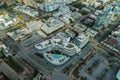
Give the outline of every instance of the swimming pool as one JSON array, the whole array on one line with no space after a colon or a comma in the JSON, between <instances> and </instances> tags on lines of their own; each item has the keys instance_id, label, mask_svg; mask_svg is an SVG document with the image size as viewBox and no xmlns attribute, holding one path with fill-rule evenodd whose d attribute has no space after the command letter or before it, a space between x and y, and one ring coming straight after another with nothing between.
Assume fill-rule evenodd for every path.
<instances>
[{"instance_id":1,"label":"swimming pool","mask_svg":"<svg viewBox=\"0 0 120 80\"><path fill-rule=\"evenodd\" d=\"M52 58L57 59L58 59L62 57L62 55L55 54L51 54Z\"/></svg>"}]
</instances>

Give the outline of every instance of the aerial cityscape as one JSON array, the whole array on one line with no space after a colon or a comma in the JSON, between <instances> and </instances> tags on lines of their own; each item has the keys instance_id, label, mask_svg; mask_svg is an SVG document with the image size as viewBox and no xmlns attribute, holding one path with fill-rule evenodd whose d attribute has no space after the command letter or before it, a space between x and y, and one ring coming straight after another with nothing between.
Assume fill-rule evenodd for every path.
<instances>
[{"instance_id":1,"label":"aerial cityscape","mask_svg":"<svg viewBox=\"0 0 120 80\"><path fill-rule=\"evenodd\" d=\"M120 80L120 0L0 0L0 80Z\"/></svg>"}]
</instances>

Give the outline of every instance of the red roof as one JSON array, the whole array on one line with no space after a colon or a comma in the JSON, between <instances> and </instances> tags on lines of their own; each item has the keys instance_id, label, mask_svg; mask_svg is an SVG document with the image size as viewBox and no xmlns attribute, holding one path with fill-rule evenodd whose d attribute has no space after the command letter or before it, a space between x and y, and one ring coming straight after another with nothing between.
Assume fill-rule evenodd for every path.
<instances>
[{"instance_id":1,"label":"red roof","mask_svg":"<svg viewBox=\"0 0 120 80\"><path fill-rule=\"evenodd\" d=\"M113 38L109 38L107 42L112 45L116 44L117 42L117 40Z\"/></svg>"}]
</instances>

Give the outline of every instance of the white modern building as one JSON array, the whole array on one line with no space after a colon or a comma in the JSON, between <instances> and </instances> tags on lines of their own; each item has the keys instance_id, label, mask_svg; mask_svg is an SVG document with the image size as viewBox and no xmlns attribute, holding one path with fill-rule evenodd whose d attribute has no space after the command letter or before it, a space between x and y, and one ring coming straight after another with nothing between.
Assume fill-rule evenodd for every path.
<instances>
[{"instance_id":1,"label":"white modern building","mask_svg":"<svg viewBox=\"0 0 120 80\"><path fill-rule=\"evenodd\" d=\"M5 15L0 15L0 30L2 30L10 27L10 25L14 24L17 20L16 19L11 17L7 14Z\"/></svg>"},{"instance_id":2,"label":"white modern building","mask_svg":"<svg viewBox=\"0 0 120 80\"><path fill-rule=\"evenodd\" d=\"M39 15L39 12L25 5L21 5L23 6L16 6L14 9L24 13L32 17L35 17Z\"/></svg>"},{"instance_id":3,"label":"white modern building","mask_svg":"<svg viewBox=\"0 0 120 80\"><path fill-rule=\"evenodd\" d=\"M88 37L83 34L79 34L76 38L77 42L78 43L80 48L83 48L89 41Z\"/></svg>"},{"instance_id":4,"label":"white modern building","mask_svg":"<svg viewBox=\"0 0 120 80\"><path fill-rule=\"evenodd\" d=\"M59 4L55 2L51 1L53 2L44 2L38 6L41 8L39 9L43 11L49 12L53 11L59 8Z\"/></svg>"},{"instance_id":5,"label":"white modern building","mask_svg":"<svg viewBox=\"0 0 120 80\"><path fill-rule=\"evenodd\" d=\"M63 64L71 58L65 55L61 55L65 53L58 54L58 53L47 52L43 54L43 55L47 61L51 63L51 64L58 65L62 65Z\"/></svg>"},{"instance_id":6,"label":"white modern building","mask_svg":"<svg viewBox=\"0 0 120 80\"><path fill-rule=\"evenodd\" d=\"M60 65L65 63L67 61L73 56L75 55L79 55L81 52L81 48L82 48L87 44L89 40L87 36L83 34L82 33L77 36L75 35L77 34L70 29L68 28L56 34L55 36L48 40L42 42L35 45L35 48L39 50L41 54L42 53L43 54L46 60L52 64L56 65ZM70 40L73 39L77 42L77 44Z\"/></svg>"},{"instance_id":7,"label":"white modern building","mask_svg":"<svg viewBox=\"0 0 120 80\"><path fill-rule=\"evenodd\" d=\"M36 30L40 30L40 29L43 24L41 21L32 21L28 23L26 23L26 28L20 29L14 30L16 31L8 32L7 35L10 36L13 40L17 41L20 41L24 40L27 36L25 36Z\"/></svg>"},{"instance_id":8,"label":"white modern building","mask_svg":"<svg viewBox=\"0 0 120 80\"><path fill-rule=\"evenodd\" d=\"M54 65L62 65L63 64L71 58L69 57L71 57L76 54L79 54L81 50L82 49L79 49L75 44L68 42L64 42L64 43L61 41L63 40L58 37L53 37L52 39L44 41L35 45L36 50L37 49L42 53L43 53L44 58L49 62Z\"/></svg>"},{"instance_id":9,"label":"white modern building","mask_svg":"<svg viewBox=\"0 0 120 80\"><path fill-rule=\"evenodd\" d=\"M44 52L52 50L54 48L55 48L63 52L65 52L63 53L69 56L72 56L80 52L82 50L78 48L75 44L71 43L68 42L68 43L57 42L61 40L55 40L49 39L51 40L47 40L42 42L35 45L35 49L36 48L42 52Z\"/></svg>"},{"instance_id":10,"label":"white modern building","mask_svg":"<svg viewBox=\"0 0 120 80\"><path fill-rule=\"evenodd\" d=\"M60 7L64 7L66 5L64 4L69 4L73 2L73 1L77 1L75 0L44 0L43 3L42 2L39 6L40 10L44 11L49 12L53 11L59 8Z\"/></svg>"},{"instance_id":11,"label":"white modern building","mask_svg":"<svg viewBox=\"0 0 120 80\"><path fill-rule=\"evenodd\" d=\"M41 30L47 34L48 35L57 30L63 27L65 24L59 20L52 17L53 18L50 18L47 20L45 25L41 27Z\"/></svg>"}]
</instances>

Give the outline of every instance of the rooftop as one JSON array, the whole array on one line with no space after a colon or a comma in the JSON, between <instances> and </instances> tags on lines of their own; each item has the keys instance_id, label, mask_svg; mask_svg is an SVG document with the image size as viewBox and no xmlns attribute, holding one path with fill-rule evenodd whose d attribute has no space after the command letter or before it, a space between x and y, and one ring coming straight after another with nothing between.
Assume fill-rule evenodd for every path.
<instances>
[{"instance_id":1,"label":"rooftop","mask_svg":"<svg viewBox=\"0 0 120 80\"><path fill-rule=\"evenodd\" d=\"M43 31L48 35L61 28L64 26L64 23L57 19L53 18L49 18L46 22L46 24L43 24L45 25L41 27L42 32Z\"/></svg>"},{"instance_id":2,"label":"rooftop","mask_svg":"<svg viewBox=\"0 0 120 80\"><path fill-rule=\"evenodd\" d=\"M120 69L119 69L116 75L117 79L120 80Z\"/></svg>"}]
</instances>

